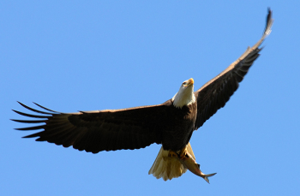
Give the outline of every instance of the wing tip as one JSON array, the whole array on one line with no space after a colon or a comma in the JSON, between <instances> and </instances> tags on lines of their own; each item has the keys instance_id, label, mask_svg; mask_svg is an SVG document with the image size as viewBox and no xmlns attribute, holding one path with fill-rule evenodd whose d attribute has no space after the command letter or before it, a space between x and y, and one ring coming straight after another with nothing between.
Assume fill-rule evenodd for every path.
<instances>
[{"instance_id":1,"label":"wing tip","mask_svg":"<svg viewBox=\"0 0 300 196\"><path fill-rule=\"evenodd\" d=\"M271 28L273 24L274 20L272 17L272 11L270 7L268 7L268 14L266 20L266 26L264 32L264 37L268 36L271 32L272 31Z\"/></svg>"}]
</instances>

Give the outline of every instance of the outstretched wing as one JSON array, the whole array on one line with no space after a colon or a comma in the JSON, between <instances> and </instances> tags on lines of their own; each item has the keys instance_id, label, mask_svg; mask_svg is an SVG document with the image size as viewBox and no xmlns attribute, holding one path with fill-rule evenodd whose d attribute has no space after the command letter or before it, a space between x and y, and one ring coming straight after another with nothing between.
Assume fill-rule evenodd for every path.
<instances>
[{"instance_id":1,"label":"outstretched wing","mask_svg":"<svg viewBox=\"0 0 300 196\"><path fill-rule=\"evenodd\" d=\"M35 141L46 141L67 147L72 146L80 151L84 150L88 152L97 153L104 150L108 151L112 150L129 149L136 149L143 148L153 143L161 143L161 134L163 127L163 122L167 116L168 110L170 103L168 101L163 104L150 106L139 107L117 110L108 110L84 112L72 113L62 113L51 110L37 104L35 104L46 111L37 110L18 102L24 107L34 112L42 114L42 115L24 113L14 110L18 114L29 117L39 119L37 120L12 120L14 121L24 123L43 123L45 124L24 128L17 128L17 130L34 130L42 129L44 130L24 137L25 138L39 137Z\"/></svg>"},{"instance_id":2,"label":"outstretched wing","mask_svg":"<svg viewBox=\"0 0 300 196\"><path fill-rule=\"evenodd\" d=\"M252 47L248 47L244 54L234 62L226 69L217 76L208 82L198 90L194 93L197 99L197 109L198 113L195 128L198 129L207 120L220 108L224 106L229 99L232 94L236 91L239 85L239 82L241 82L251 66L256 59L257 59L262 48L259 47L266 37L270 34L273 21L272 17L272 13L269 8L268 13L266 27L263 35L261 39Z\"/></svg>"}]
</instances>

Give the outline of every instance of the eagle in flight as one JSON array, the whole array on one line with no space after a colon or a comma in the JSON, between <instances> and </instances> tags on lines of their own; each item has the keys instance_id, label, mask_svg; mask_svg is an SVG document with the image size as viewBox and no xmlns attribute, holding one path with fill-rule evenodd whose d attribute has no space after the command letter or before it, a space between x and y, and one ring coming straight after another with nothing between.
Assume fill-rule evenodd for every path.
<instances>
[{"instance_id":1,"label":"eagle in flight","mask_svg":"<svg viewBox=\"0 0 300 196\"><path fill-rule=\"evenodd\" d=\"M210 182L207 178L216 174L204 174L200 169L200 165L196 163L196 159L189 142L193 132L203 125L206 120L216 113L218 109L222 108L236 90L253 63L257 59L262 48L259 47L266 37L270 34L273 21L270 8L268 12L266 26L263 34L260 40L252 47L248 47L246 51L234 62L222 72L199 89L194 92L194 81L192 78L185 81L181 84L178 92L172 98L161 104L123 109L111 110L82 111L74 113L65 113L54 111L35 103L41 109L37 110L19 102L24 108L36 113L30 114L14 110L12 110L19 114L33 119L27 120L20 120L12 119L13 121L32 124L43 123L38 125L22 128L17 128L17 130L41 130L23 138L37 138L36 141L45 141L66 147L74 146L72 147L81 151L96 153L103 151L112 151L124 149L131 149L130 150L143 148L154 143L161 144L162 146L149 172L157 178L163 178L165 181L180 176L188 170Z\"/></svg>"}]
</instances>

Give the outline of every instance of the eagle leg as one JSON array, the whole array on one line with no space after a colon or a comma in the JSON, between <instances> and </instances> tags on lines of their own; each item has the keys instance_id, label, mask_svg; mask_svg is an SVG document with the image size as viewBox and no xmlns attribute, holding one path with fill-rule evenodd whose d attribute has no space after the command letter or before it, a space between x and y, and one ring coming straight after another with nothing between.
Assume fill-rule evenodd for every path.
<instances>
[{"instance_id":1,"label":"eagle leg","mask_svg":"<svg viewBox=\"0 0 300 196\"><path fill-rule=\"evenodd\" d=\"M168 157L172 157L172 158L174 157L180 159L185 159L183 158L187 155L188 151L187 146L184 147L184 148L180 150L175 152L176 151L169 150Z\"/></svg>"},{"instance_id":2,"label":"eagle leg","mask_svg":"<svg viewBox=\"0 0 300 196\"><path fill-rule=\"evenodd\" d=\"M187 157L188 151L187 146L186 146L181 150L179 151L178 155L179 159L183 160L184 158L185 160L186 155Z\"/></svg>"},{"instance_id":3,"label":"eagle leg","mask_svg":"<svg viewBox=\"0 0 300 196\"><path fill-rule=\"evenodd\" d=\"M175 152L170 150L168 154L168 157L174 157L179 158L179 154L178 154Z\"/></svg>"}]
</instances>

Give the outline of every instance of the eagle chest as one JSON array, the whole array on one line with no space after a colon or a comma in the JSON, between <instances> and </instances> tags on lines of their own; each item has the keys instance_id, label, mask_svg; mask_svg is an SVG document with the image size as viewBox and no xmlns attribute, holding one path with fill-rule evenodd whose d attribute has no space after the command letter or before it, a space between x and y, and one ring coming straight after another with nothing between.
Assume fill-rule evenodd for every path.
<instances>
[{"instance_id":1,"label":"eagle chest","mask_svg":"<svg viewBox=\"0 0 300 196\"><path fill-rule=\"evenodd\" d=\"M197 112L197 107L196 102L192 104L181 108L172 107L170 118L168 124L170 125L164 129L162 137L162 144L164 149L167 150L171 150L175 151L180 150L188 143L191 137L195 124Z\"/></svg>"}]
</instances>

